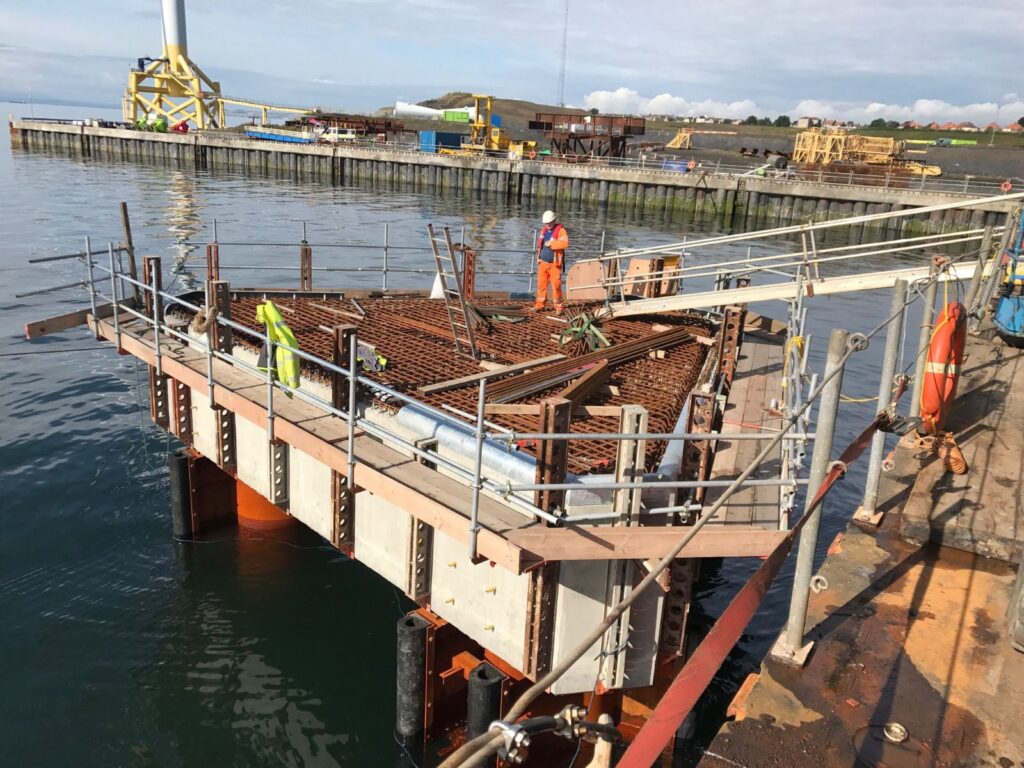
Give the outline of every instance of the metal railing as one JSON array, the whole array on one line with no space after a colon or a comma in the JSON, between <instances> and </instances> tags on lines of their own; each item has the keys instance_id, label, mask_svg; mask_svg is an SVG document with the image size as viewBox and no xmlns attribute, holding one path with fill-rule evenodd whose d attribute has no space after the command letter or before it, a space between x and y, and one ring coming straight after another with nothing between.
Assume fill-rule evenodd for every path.
<instances>
[{"instance_id":1,"label":"metal railing","mask_svg":"<svg viewBox=\"0 0 1024 768\"><path fill-rule=\"evenodd\" d=\"M968 230L931 234L874 242L819 248L813 238L805 238L805 250L753 257L749 248L747 258L691 264L641 275L624 276L620 260L638 258L634 253L618 253L592 260L617 261L619 277L607 278L596 283L579 286L578 289L601 288L623 288L653 282L702 278L747 277L763 272L793 277L793 273L818 278L820 266L855 260L969 243L980 241L993 232L1001 232L998 228L986 227ZM687 246L683 253L688 256L694 256L693 246ZM770 231L762 237L771 237Z\"/></svg>"},{"instance_id":2,"label":"metal railing","mask_svg":"<svg viewBox=\"0 0 1024 768\"><path fill-rule=\"evenodd\" d=\"M562 509L543 510L520 494L544 491L656 489L669 490L728 487L730 480L659 480L527 483L500 482L488 477L483 462L483 446L488 443L509 451L522 439L562 441L583 440L622 441L632 440L697 441L737 440L768 441L777 437L777 433L723 433L709 432L631 433L509 432L490 429L486 418L487 378L480 380L476 413L468 421L359 373L355 351L345 367L274 339L268 334L208 311L212 298L207 291L205 308L164 290L157 290L160 259L150 259L151 273L139 280L131 278L120 264L114 244L110 242L106 267L83 254L92 252L88 242L81 257L87 269L86 286L95 318L99 300L111 303L115 338L119 345L124 332L123 315L139 320L152 333L153 361L157 374L162 375L166 343L177 342L204 354L208 393L211 405L216 403L215 361L223 362L261 378L266 384L266 399L268 444L275 439L275 392L280 391L347 422L349 431L349 478L355 478L360 464L355 436L356 430L443 469L471 489L469 528L470 556L477 556L479 495L484 490L526 515L553 524L577 521ZM462 431L472 429L475 446L470 469L443 455L440 450L421 446L385 426L359 416L356 395L360 387L415 408L446 425ZM289 386L275 376L274 355L279 347L326 372L338 374L349 383L349 408L341 409L304 388ZM262 368L233 352L219 351L210 341L216 334L191 335L167 320L167 312L175 306L189 313L205 312L210 321L247 337L252 346L266 348L268 365ZM749 480L750 487L763 486L778 487L791 494L806 481L793 477ZM125 300L124 284L148 298L153 312L145 313ZM813 435L791 429L782 439L804 447ZM102 291L97 271L109 277L110 295ZM359 342L353 334L352 349L356 350ZM269 483L273 483L273 466L271 462Z\"/></svg>"},{"instance_id":3,"label":"metal railing","mask_svg":"<svg viewBox=\"0 0 1024 768\"><path fill-rule=\"evenodd\" d=\"M310 253L322 249L372 254L367 260L379 258L379 266L369 263L357 266L310 266L310 272L326 274L380 274L380 290L389 291L389 274L434 276L436 270L433 266L415 267L394 267L392 257L394 252L430 255L430 245L395 244L390 237L388 224L384 222L381 243L308 242L307 222L302 221L301 239L295 242L275 242L248 240L218 240L221 224L215 218L212 222L212 241L206 244L187 239L180 242L181 246L195 248L205 245L218 247L218 266L229 271L276 272L293 272L303 270L300 265L280 265L225 263L220 257L221 249L236 248L311 249ZM536 278L537 262L532 244L519 248L470 247L479 255L500 255L517 256L526 261L529 269L496 269L478 265L474 274L486 277L525 277L529 279L528 290L532 292ZM174 262L177 267L208 267L207 261L186 259ZM460 244L466 244L466 230L462 227ZM531 242L536 243L536 234Z\"/></svg>"},{"instance_id":4,"label":"metal railing","mask_svg":"<svg viewBox=\"0 0 1024 768\"><path fill-rule=\"evenodd\" d=\"M978 207L999 199L1016 202L1024 199L1024 193L1012 193L999 198L987 197L855 217L779 227L773 229L707 237L647 247L620 249L578 261L614 264L613 275L581 288L606 288L609 301L617 291L621 302L625 302L626 287L664 281L715 277L715 284L740 278L748 280L757 273L779 275L790 281L819 279L821 266L836 263L952 246L990 242L994 235L1003 232L1003 228L991 225L981 228L937 233L822 248L818 245L818 234L828 230L908 218L954 209ZM713 261L706 257L700 263L653 271L646 274L624 277L623 261L680 253L687 258L714 247L739 245L748 244L747 257ZM797 236L801 239L800 250L753 257L751 248L781 238L790 239Z\"/></svg>"}]
</instances>

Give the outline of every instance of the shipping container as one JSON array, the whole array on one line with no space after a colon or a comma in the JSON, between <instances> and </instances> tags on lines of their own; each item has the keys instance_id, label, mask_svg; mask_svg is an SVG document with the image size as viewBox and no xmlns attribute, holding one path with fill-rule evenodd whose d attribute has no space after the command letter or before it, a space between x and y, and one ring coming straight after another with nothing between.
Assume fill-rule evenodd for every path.
<instances>
[{"instance_id":1,"label":"shipping container","mask_svg":"<svg viewBox=\"0 0 1024 768\"><path fill-rule=\"evenodd\" d=\"M419 131L420 151L427 153L436 153L439 148L459 148L462 142L463 134L449 132L427 131Z\"/></svg>"}]
</instances>

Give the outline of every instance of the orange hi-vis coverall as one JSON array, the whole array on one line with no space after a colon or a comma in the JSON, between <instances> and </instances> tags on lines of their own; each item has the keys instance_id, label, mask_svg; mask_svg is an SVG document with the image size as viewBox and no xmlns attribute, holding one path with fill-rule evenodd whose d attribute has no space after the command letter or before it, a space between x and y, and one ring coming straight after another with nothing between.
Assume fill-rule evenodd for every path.
<instances>
[{"instance_id":1,"label":"orange hi-vis coverall","mask_svg":"<svg viewBox=\"0 0 1024 768\"><path fill-rule=\"evenodd\" d=\"M568 235L565 227L558 223L543 226L537 243L538 261L538 278L535 305L536 310L542 310L545 306L549 284L551 286L555 310L559 312L563 311L562 278L565 252L569 245Z\"/></svg>"}]
</instances>

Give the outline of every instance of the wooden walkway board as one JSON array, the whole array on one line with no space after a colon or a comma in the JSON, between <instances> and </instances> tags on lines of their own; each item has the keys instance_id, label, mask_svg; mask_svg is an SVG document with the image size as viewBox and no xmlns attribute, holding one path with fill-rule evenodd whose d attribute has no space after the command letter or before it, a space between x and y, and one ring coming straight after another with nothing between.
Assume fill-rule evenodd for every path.
<instances>
[{"instance_id":1,"label":"wooden walkway board","mask_svg":"<svg viewBox=\"0 0 1024 768\"><path fill-rule=\"evenodd\" d=\"M724 412L722 433L747 433L763 431L770 433L780 428L783 419L769 412L772 399L781 400L782 345L748 333L740 349L735 378ZM709 526L742 526L775 530L779 528L780 488L762 486L742 490L733 495ZM735 441L719 440L711 477L718 480L734 480L764 447L762 442L750 440ZM778 448L751 477L755 479L773 479L779 476L782 448ZM722 493L722 489L709 489L705 501L705 507L712 505Z\"/></svg>"},{"instance_id":2,"label":"wooden walkway board","mask_svg":"<svg viewBox=\"0 0 1024 768\"><path fill-rule=\"evenodd\" d=\"M902 511L901 535L916 542L930 541L1002 560L1018 560L1024 541L1024 508L1020 488L1021 477L1024 473L1024 388L1019 384L1024 378L1024 350L1009 347L997 338L991 341L969 335L966 351L967 356L959 383L957 400L945 428L953 432L968 464L968 472L962 476L946 473L940 461L932 460L923 449L908 460L916 463L914 467L896 469L904 473L919 469L915 485Z\"/></svg>"}]
</instances>

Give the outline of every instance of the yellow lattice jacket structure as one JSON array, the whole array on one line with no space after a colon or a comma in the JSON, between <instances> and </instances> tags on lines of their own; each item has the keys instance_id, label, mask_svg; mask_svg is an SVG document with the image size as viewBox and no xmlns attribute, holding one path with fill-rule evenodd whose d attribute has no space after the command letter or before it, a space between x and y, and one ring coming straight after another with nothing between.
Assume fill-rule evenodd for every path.
<instances>
[{"instance_id":1,"label":"yellow lattice jacket structure","mask_svg":"<svg viewBox=\"0 0 1024 768\"><path fill-rule=\"evenodd\" d=\"M886 137L878 137L849 134L843 129L828 129L823 131L815 128L797 134L792 160L799 163L827 165L842 162L858 162L881 165L890 165L904 154L905 142Z\"/></svg>"},{"instance_id":2,"label":"yellow lattice jacket structure","mask_svg":"<svg viewBox=\"0 0 1024 768\"><path fill-rule=\"evenodd\" d=\"M188 56L187 51L184 0L162 0L163 34L163 55L157 60L140 59L140 66L131 70L122 102L123 120L134 123L151 115L165 118L169 126L185 121L200 129L219 127L222 120L220 84L210 79Z\"/></svg>"}]
</instances>

